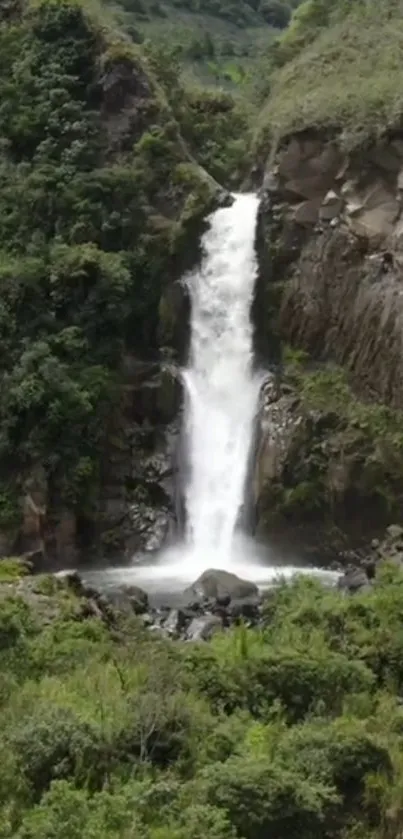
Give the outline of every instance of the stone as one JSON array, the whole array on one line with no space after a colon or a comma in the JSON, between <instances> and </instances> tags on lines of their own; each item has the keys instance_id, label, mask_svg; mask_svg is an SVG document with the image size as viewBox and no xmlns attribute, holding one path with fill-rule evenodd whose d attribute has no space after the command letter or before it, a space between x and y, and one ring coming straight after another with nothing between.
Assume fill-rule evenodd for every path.
<instances>
[{"instance_id":1,"label":"stone","mask_svg":"<svg viewBox=\"0 0 403 839\"><path fill-rule=\"evenodd\" d=\"M341 212L343 205L343 199L333 190L329 190L325 197L320 208L319 215L320 219L326 221L330 221L337 217Z\"/></svg>"},{"instance_id":2,"label":"stone","mask_svg":"<svg viewBox=\"0 0 403 839\"><path fill-rule=\"evenodd\" d=\"M47 558L43 547L36 550L26 552L22 554L23 560L27 562L29 568L36 572L46 568L47 564Z\"/></svg>"},{"instance_id":3,"label":"stone","mask_svg":"<svg viewBox=\"0 0 403 839\"><path fill-rule=\"evenodd\" d=\"M357 568L358 569L347 570L343 576L338 580L338 588L352 593L359 591L367 590L369 587L369 580L367 575L364 570Z\"/></svg>"},{"instance_id":4,"label":"stone","mask_svg":"<svg viewBox=\"0 0 403 839\"><path fill-rule=\"evenodd\" d=\"M122 586L122 588L106 590L105 595L110 603L118 610L128 614L133 613L137 615L143 614L147 611L149 606L147 593L139 587L135 586Z\"/></svg>"},{"instance_id":5,"label":"stone","mask_svg":"<svg viewBox=\"0 0 403 839\"><path fill-rule=\"evenodd\" d=\"M320 206L321 208L321 198L315 198L302 202L293 212L293 219L297 224L306 225L315 225L318 221Z\"/></svg>"},{"instance_id":6,"label":"stone","mask_svg":"<svg viewBox=\"0 0 403 839\"><path fill-rule=\"evenodd\" d=\"M367 576L370 581L374 579L376 574L376 561L371 558L367 558L362 564L362 566Z\"/></svg>"},{"instance_id":7,"label":"stone","mask_svg":"<svg viewBox=\"0 0 403 839\"><path fill-rule=\"evenodd\" d=\"M278 168L279 173L284 182L284 193L292 199L295 196L308 199L323 198L326 193L331 186L340 167L342 159L339 150L332 144L323 145L317 138L293 138L281 155Z\"/></svg>"},{"instance_id":8,"label":"stone","mask_svg":"<svg viewBox=\"0 0 403 839\"><path fill-rule=\"evenodd\" d=\"M400 212L400 207L393 191L381 180L376 180L364 191L348 197L346 209L350 229L358 236L370 239L373 244L381 241L394 232L394 225Z\"/></svg>"},{"instance_id":9,"label":"stone","mask_svg":"<svg viewBox=\"0 0 403 839\"><path fill-rule=\"evenodd\" d=\"M76 515L73 511L63 508L58 510L57 519L56 517L51 531L46 540L46 556L48 567L50 558L57 562L58 565L62 564L66 566L74 567L77 560L77 522Z\"/></svg>"},{"instance_id":10,"label":"stone","mask_svg":"<svg viewBox=\"0 0 403 839\"><path fill-rule=\"evenodd\" d=\"M222 621L218 616L212 615L205 615L193 619L188 627L186 635L187 639L191 641L208 640L215 633L222 630Z\"/></svg>"},{"instance_id":11,"label":"stone","mask_svg":"<svg viewBox=\"0 0 403 839\"><path fill-rule=\"evenodd\" d=\"M137 586L132 586L123 588L123 593L129 598L133 611L137 614L141 614L146 612L148 608L149 604L148 595L144 590Z\"/></svg>"},{"instance_id":12,"label":"stone","mask_svg":"<svg viewBox=\"0 0 403 839\"><path fill-rule=\"evenodd\" d=\"M184 592L184 598L188 598L189 600L216 599L225 595L229 595L231 599L242 598L250 596L256 596L258 593L258 588L253 582L244 580L229 572L215 569L208 569Z\"/></svg>"},{"instance_id":13,"label":"stone","mask_svg":"<svg viewBox=\"0 0 403 839\"><path fill-rule=\"evenodd\" d=\"M81 596L85 594L85 587L83 582L80 576L76 571L65 573L58 575L64 580L66 587L70 589L75 595Z\"/></svg>"},{"instance_id":14,"label":"stone","mask_svg":"<svg viewBox=\"0 0 403 839\"><path fill-rule=\"evenodd\" d=\"M394 173L398 172L401 166L402 161L402 157L398 146L393 147L391 143L383 147L376 147L368 153L369 159L382 170Z\"/></svg>"},{"instance_id":15,"label":"stone","mask_svg":"<svg viewBox=\"0 0 403 839\"><path fill-rule=\"evenodd\" d=\"M387 527L386 532L388 539L395 541L403 539L403 527L399 525L393 524Z\"/></svg>"},{"instance_id":16,"label":"stone","mask_svg":"<svg viewBox=\"0 0 403 839\"><path fill-rule=\"evenodd\" d=\"M266 173L264 177L262 189L267 192L277 192L279 185L279 181L277 173L272 170Z\"/></svg>"},{"instance_id":17,"label":"stone","mask_svg":"<svg viewBox=\"0 0 403 839\"><path fill-rule=\"evenodd\" d=\"M259 597L252 597L240 598L232 600L228 610L229 614L232 619L243 618L256 622L259 618L261 601Z\"/></svg>"},{"instance_id":18,"label":"stone","mask_svg":"<svg viewBox=\"0 0 403 839\"><path fill-rule=\"evenodd\" d=\"M298 178L285 182L284 189L286 194L295 199L295 197L304 198L308 200L319 200L321 201L329 186L328 179L324 179L322 175L312 175L314 176L303 178Z\"/></svg>"},{"instance_id":19,"label":"stone","mask_svg":"<svg viewBox=\"0 0 403 839\"><path fill-rule=\"evenodd\" d=\"M185 626L187 622L187 616L184 610L178 609L171 609L168 615L163 624L165 630L171 635L178 635Z\"/></svg>"},{"instance_id":20,"label":"stone","mask_svg":"<svg viewBox=\"0 0 403 839\"><path fill-rule=\"evenodd\" d=\"M228 607L231 601L231 595L227 593L223 593L225 594L218 595L216 599L216 601L217 605L224 608Z\"/></svg>"},{"instance_id":21,"label":"stone","mask_svg":"<svg viewBox=\"0 0 403 839\"><path fill-rule=\"evenodd\" d=\"M403 250L403 220L399 220L395 226L393 233L392 240L393 249L401 251Z\"/></svg>"},{"instance_id":22,"label":"stone","mask_svg":"<svg viewBox=\"0 0 403 839\"><path fill-rule=\"evenodd\" d=\"M381 243L384 239L393 233L394 223L400 210L396 201L391 201L373 209L364 211L353 218L348 219L350 228L357 236L366 238L370 240L374 246Z\"/></svg>"}]
</instances>

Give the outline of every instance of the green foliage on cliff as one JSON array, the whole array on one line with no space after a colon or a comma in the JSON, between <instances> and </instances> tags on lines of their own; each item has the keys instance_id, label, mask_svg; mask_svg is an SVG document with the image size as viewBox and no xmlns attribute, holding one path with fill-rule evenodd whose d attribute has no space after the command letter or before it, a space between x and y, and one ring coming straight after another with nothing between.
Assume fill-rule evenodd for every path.
<instances>
[{"instance_id":1,"label":"green foliage on cliff","mask_svg":"<svg viewBox=\"0 0 403 839\"><path fill-rule=\"evenodd\" d=\"M0 661L3 673L0 688L0 833L3 839L129 839L206 839L257 839L290 837L308 839L384 839L398 834L401 815L401 792L403 781L402 636L403 574L396 567L381 567L371 590L349 598L310 579L300 579L272 590L266 595L263 626L257 631L240 626L206 644L182 645L147 634L136 620L110 613L109 624L85 613L84 604L59 580L51 592L36 581L38 600L33 601L32 588L18 594L0 589Z\"/></svg>"},{"instance_id":2,"label":"green foliage on cliff","mask_svg":"<svg viewBox=\"0 0 403 839\"><path fill-rule=\"evenodd\" d=\"M143 356L155 354L158 348L158 308L163 286L180 272L188 230L195 231L214 196L216 185L189 154L163 90L137 48L114 28L113 18L100 7L72 0L51 0L21 4L16 1L1 6L0 40L0 377L2 396L0 411L0 463L4 484L0 507L13 519L16 493L11 484L23 479L38 462L45 468L51 501L90 508L96 496L100 462L110 413L115 401L123 350L141 351Z\"/></svg>"},{"instance_id":3,"label":"green foliage on cliff","mask_svg":"<svg viewBox=\"0 0 403 839\"><path fill-rule=\"evenodd\" d=\"M290 132L307 128L329 128L340 135L341 141L347 148L354 148L400 125L402 110L401 106L403 25L400 2L389 0L380 4L372 0L357 0L351 3L344 0L306 0L295 12L290 26L271 52L271 63L268 68L271 91L261 115L256 141L258 145L277 141Z\"/></svg>"},{"instance_id":4,"label":"green foliage on cliff","mask_svg":"<svg viewBox=\"0 0 403 839\"><path fill-rule=\"evenodd\" d=\"M354 522L359 533L360 521L370 521L367 527L387 524L392 516L400 517L403 498L403 418L401 412L378 403L361 400L350 386L346 372L341 368L331 365L314 365L305 353L288 349L285 353L285 381L295 389L295 411L301 422L298 442L290 448L290 460L281 485L272 485L272 509L268 506L268 516L275 511L297 523L319 518L323 527L340 525L347 530Z\"/></svg>"}]
</instances>

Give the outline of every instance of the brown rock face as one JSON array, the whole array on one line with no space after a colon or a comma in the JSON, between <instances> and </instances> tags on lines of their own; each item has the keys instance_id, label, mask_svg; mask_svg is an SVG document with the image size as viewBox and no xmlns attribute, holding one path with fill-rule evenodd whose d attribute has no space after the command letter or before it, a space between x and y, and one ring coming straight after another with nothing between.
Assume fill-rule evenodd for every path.
<instances>
[{"instance_id":1,"label":"brown rock face","mask_svg":"<svg viewBox=\"0 0 403 839\"><path fill-rule=\"evenodd\" d=\"M101 119L105 129L108 141L108 150L110 155L130 150L147 126L152 116L152 92L149 81L139 64L136 68L131 57L131 60L108 61L105 66L98 85L98 91L101 101Z\"/></svg>"},{"instance_id":2,"label":"brown rock face","mask_svg":"<svg viewBox=\"0 0 403 839\"><path fill-rule=\"evenodd\" d=\"M308 408L303 382L298 393L285 389L276 395L266 390L254 479L254 496L258 535L273 536L277 525L286 533L302 527L302 545L326 544L357 544L394 521L403 522L403 456L400 449L400 413L403 409L403 139L398 135L351 158L326 136L308 132L292 137L278 153L274 164L264 178L258 236L261 265L260 283L266 283L266 333L308 354L309 362L304 369L331 370L334 364L346 374L351 396L344 394L344 416L337 409L337 380L329 409L324 399L317 409ZM375 409L369 420L365 405Z\"/></svg>"},{"instance_id":3,"label":"brown rock face","mask_svg":"<svg viewBox=\"0 0 403 839\"><path fill-rule=\"evenodd\" d=\"M362 154L358 159L350 159L325 137L305 135L292 138L279 153L276 164L266 177L264 186L268 209L262 213L261 222L266 245L262 261L268 284L276 287L275 311L270 326L286 341L309 352L316 359L330 359L345 366L351 373L356 387L368 396L377 398L394 407L403 407L403 346L401 338L403 322L403 218L402 214L403 144L399 136Z\"/></svg>"}]
</instances>

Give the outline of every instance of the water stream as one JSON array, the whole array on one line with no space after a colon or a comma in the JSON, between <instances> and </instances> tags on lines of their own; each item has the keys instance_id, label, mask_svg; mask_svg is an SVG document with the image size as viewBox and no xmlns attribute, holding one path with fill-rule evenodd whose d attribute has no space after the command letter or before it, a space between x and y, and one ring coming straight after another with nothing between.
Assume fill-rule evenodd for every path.
<instances>
[{"instance_id":1,"label":"water stream","mask_svg":"<svg viewBox=\"0 0 403 839\"><path fill-rule=\"evenodd\" d=\"M189 362L184 374L187 395L185 417L190 474L185 493L187 518L186 544L193 563L197 568L220 564L221 568L231 569L233 557L234 537L239 513L244 499L245 481L254 422L262 378L253 371L253 335L250 313L257 270L257 262L254 245L258 200L254 194L237 195L232 206L219 209L212 217L210 227L204 238L205 257L198 272L187 279L191 303L191 344Z\"/></svg>"}]
</instances>

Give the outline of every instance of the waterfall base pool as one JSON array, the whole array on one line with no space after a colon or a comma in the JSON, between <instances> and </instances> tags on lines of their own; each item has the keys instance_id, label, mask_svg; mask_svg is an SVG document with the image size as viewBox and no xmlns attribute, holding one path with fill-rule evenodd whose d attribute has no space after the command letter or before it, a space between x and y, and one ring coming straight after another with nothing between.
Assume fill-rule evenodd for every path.
<instances>
[{"instance_id":1,"label":"waterfall base pool","mask_svg":"<svg viewBox=\"0 0 403 839\"><path fill-rule=\"evenodd\" d=\"M238 533L233 542L234 551L230 563L224 566L219 557L212 555L197 566L194 553L184 545L174 546L156 557L145 556L136 558L131 565L79 569L80 576L90 585L103 589L134 585L142 587L150 595L165 600L181 592L192 583L208 568L223 569L254 582L263 590L275 585L282 579L289 580L296 575L303 574L318 578L326 585L336 585L340 572L303 563L297 557L283 554L266 546L260 546L251 539Z\"/></svg>"}]
</instances>

